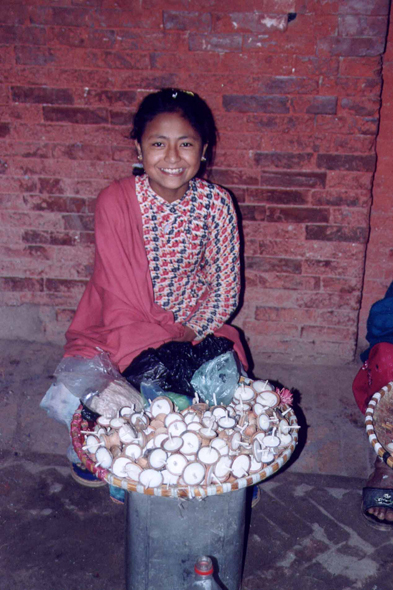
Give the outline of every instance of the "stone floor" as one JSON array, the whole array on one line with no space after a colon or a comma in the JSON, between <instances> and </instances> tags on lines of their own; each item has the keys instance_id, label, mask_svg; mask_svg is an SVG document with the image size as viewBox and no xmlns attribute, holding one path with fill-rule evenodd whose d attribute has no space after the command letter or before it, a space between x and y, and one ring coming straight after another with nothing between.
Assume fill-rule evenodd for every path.
<instances>
[{"instance_id":1,"label":"stone floor","mask_svg":"<svg viewBox=\"0 0 393 590\"><path fill-rule=\"evenodd\" d=\"M303 367L266 365L255 372L258 376L282 383L296 392L296 413L302 426L298 448L283 470L261 484L262 500L252 512L242 590L353 590L393 590L393 537L391 533L372 529L360 514L361 488L371 467L374 456L365 434L362 415L358 411L352 398L351 384L360 364L351 364L338 367L312 366ZM51 382L51 376L61 356L61 349L56 346L16 341L0 342L0 377L1 381L0 448L1 455L0 500L0 590L125 590L124 508L110 502L106 488L92 490L78 485L70 477L65 452L68 445L68 435L65 428L47 417L37 405Z\"/></svg>"}]
</instances>

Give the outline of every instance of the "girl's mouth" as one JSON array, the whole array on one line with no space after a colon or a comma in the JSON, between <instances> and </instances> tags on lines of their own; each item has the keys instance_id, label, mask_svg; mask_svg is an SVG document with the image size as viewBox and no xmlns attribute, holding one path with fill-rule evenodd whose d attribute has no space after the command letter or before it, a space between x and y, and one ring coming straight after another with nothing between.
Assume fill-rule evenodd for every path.
<instances>
[{"instance_id":1,"label":"girl's mouth","mask_svg":"<svg viewBox=\"0 0 393 590\"><path fill-rule=\"evenodd\" d=\"M184 172L184 168L172 168L174 169L168 168L160 168L160 171L166 174L175 176L180 175Z\"/></svg>"}]
</instances>

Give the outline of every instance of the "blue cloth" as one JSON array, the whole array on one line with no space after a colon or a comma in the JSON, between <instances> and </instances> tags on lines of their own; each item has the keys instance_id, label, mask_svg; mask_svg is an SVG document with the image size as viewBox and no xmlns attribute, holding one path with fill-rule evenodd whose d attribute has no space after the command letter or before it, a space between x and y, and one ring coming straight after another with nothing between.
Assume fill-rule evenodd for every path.
<instances>
[{"instance_id":1,"label":"blue cloth","mask_svg":"<svg viewBox=\"0 0 393 590\"><path fill-rule=\"evenodd\" d=\"M370 347L359 356L364 363L367 360L371 349L374 345L383 342L387 342L393 344L393 281L387 291L384 298L373 304L370 310L367 322L367 331L366 338L370 344Z\"/></svg>"}]
</instances>

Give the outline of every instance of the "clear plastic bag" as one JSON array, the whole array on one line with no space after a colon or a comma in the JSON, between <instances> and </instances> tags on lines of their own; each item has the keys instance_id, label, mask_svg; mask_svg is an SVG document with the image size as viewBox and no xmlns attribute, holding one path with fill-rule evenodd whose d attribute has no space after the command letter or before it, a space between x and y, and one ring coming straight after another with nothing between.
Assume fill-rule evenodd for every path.
<instances>
[{"instance_id":1,"label":"clear plastic bag","mask_svg":"<svg viewBox=\"0 0 393 590\"><path fill-rule=\"evenodd\" d=\"M69 429L73 415L80 404L79 399L72 394L62 382L57 382L52 384L41 401L39 406L46 411L49 416L65 426Z\"/></svg>"},{"instance_id":2,"label":"clear plastic bag","mask_svg":"<svg viewBox=\"0 0 393 590\"><path fill-rule=\"evenodd\" d=\"M81 402L92 411L111 418L116 416L117 412L122 406L133 405L136 411L142 409L143 405L142 398L138 391L129 384L121 375L111 361L107 353L102 352L91 359L87 359L79 356L63 358L54 372L55 382L49 389L40 403L40 407L46 411L49 416L69 427L74 413Z\"/></svg>"},{"instance_id":3,"label":"clear plastic bag","mask_svg":"<svg viewBox=\"0 0 393 590\"><path fill-rule=\"evenodd\" d=\"M240 378L241 366L237 356L233 351L229 351L203 364L194 374L191 380L191 384L200 397L205 401L211 404L219 404L228 405L232 399Z\"/></svg>"}]
</instances>

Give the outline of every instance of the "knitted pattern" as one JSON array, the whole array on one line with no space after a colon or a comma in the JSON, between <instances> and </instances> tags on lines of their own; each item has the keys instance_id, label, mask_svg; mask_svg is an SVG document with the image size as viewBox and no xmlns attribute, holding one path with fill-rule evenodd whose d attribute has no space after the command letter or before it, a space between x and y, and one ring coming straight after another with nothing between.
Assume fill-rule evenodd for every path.
<instances>
[{"instance_id":1,"label":"knitted pattern","mask_svg":"<svg viewBox=\"0 0 393 590\"><path fill-rule=\"evenodd\" d=\"M143 235L153 287L155 302L165 309L172 310L176 322L184 323L195 331L199 340L223 325L237 307L240 287L239 238L236 215L230 195L222 188L197 178L190 181L188 189L183 197L172 203L168 203L151 189L147 175L136 177L136 192L141 211L143 224Z\"/></svg>"}]
</instances>

